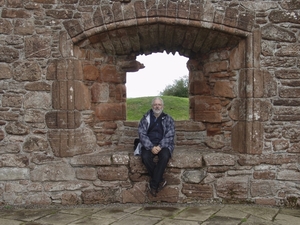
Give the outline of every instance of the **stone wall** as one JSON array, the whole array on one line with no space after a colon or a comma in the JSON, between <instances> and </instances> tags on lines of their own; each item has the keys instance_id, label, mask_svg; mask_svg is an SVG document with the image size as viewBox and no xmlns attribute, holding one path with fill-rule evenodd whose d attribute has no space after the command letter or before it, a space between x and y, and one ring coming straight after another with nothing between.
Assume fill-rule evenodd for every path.
<instances>
[{"instance_id":1,"label":"stone wall","mask_svg":"<svg viewBox=\"0 0 300 225\"><path fill-rule=\"evenodd\" d=\"M158 1L146 0L124 1L88 0L0 0L0 157L0 203L7 205L77 204L140 203L155 201L174 203L199 202L241 202L272 205L300 206L300 174L299 169L300 140L299 135L299 56L300 3L296 1ZM147 174L138 156L133 156L133 141L137 136L137 122L126 121L126 73L143 69L144 65L136 60L137 55L165 51L171 54L177 53L188 58L190 121L176 121L176 148L165 175L169 185L154 199L146 192Z\"/></svg>"}]
</instances>

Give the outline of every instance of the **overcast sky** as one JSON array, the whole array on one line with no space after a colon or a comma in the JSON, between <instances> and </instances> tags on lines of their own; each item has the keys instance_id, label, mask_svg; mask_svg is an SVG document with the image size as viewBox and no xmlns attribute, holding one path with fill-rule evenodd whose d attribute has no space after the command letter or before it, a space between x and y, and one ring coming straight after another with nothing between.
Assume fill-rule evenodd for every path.
<instances>
[{"instance_id":1,"label":"overcast sky","mask_svg":"<svg viewBox=\"0 0 300 225\"><path fill-rule=\"evenodd\" d=\"M131 73L127 73L127 80L126 84L127 92L127 98L143 97L148 96L158 96L160 92L164 90L167 85L173 85L174 81L188 74L188 70L186 64L188 58L181 56L177 53L175 55L171 54L161 53L155 53L146 56L144 55L137 56L137 61L144 64L145 68L141 69L137 72Z\"/></svg>"}]
</instances>

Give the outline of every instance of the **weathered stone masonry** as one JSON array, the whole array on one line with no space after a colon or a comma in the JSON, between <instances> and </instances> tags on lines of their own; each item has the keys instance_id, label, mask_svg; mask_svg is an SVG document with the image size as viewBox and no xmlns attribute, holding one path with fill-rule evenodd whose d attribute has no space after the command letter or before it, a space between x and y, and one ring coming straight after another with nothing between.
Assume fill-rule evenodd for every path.
<instances>
[{"instance_id":1,"label":"weathered stone masonry","mask_svg":"<svg viewBox=\"0 0 300 225\"><path fill-rule=\"evenodd\" d=\"M300 177L299 156L300 150L299 125L300 37L300 1L167 1L139 0L131 1L80 0L0 0L0 127L0 203L14 205L124 203L139 203L158 201L174 203L199 202L246 202L258 204L300 206ZM172 54L176 52L188 58L190 105L190 121L176 121L176 149L167 169L168 186L154 198L146 194L147 175L139 157L133 156L132 144L137 135L137 122L126 121L126 73L143 69L142 62L135 61L137 55L165 51Z\"/></svg>"}]
</instances>

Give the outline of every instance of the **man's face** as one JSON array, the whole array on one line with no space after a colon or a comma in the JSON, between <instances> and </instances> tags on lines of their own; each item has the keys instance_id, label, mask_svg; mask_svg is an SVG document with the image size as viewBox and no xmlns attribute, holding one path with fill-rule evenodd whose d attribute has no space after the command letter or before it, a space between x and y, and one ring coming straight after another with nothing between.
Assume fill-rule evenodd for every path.
<instances>
[{"instance_id":1,"label":"man's face","mask_svg":"<svg viewBox=\"0 0 300 225\"><path fill-rule=\"evenodd\" d=\"M158 99L157 99L153 102L152 107L152 109L155 114L160 114L163 110L163 106L162 102Z\"/></svg>"}]
</instances>

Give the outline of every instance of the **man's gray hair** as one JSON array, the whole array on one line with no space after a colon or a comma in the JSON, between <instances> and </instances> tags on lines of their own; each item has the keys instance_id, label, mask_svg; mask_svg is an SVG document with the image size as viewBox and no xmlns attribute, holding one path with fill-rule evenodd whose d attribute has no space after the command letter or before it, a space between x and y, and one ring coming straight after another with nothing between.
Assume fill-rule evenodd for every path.
<instances>
[{"instance_id":1,"label":"man's gray hair","mask_svg":"<svg viewBox=\"0 0 300 225\"><path fill-rule=\"evenodd\" d=\"M152 101L152 104L150 105L153 105L155 100L160 100L163 106L164 104L164 102L162 98L158 97L154 97Z\"/></svg>"}]
</instances>

